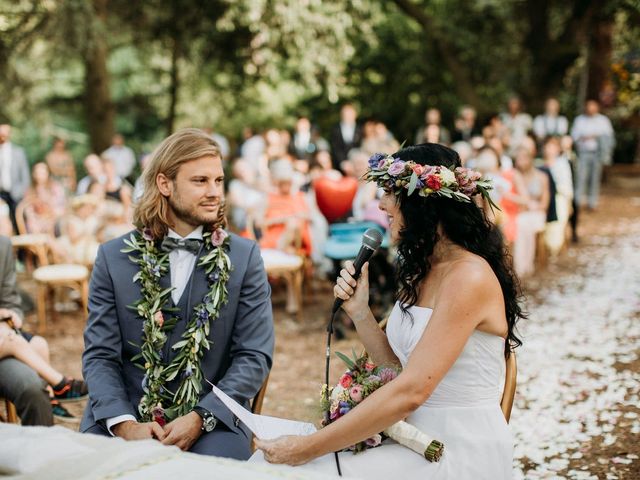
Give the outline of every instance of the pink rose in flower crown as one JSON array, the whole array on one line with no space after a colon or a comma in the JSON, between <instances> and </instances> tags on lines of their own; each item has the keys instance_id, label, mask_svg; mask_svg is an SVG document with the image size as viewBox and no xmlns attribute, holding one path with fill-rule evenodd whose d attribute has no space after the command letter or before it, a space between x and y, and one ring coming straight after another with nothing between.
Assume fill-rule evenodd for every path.
<instances>
[{"instance_id":1,"label":"pink rose in flower crown","mask_svg":"<svg viewBox=\"0 0 640 480\"><path fill-rule=\"evenodd\" d=\"M345 373L340 379L339 383L344 389L349 388L352 384L353 380L351 376L349 374Z\"/></svg>"},{"instance_id":2,"label":"pink rose in flower crown","mask_svg":"<svg viewBox=\"0 0 640 480\"><path fill-rule=\"evenodd\" d=\"M211 238L211 242L213 246L217 247L221 246L228 235L226 231L225 230L221 228L217 228L216 230L212 232Z\"/></svg>"},{"instance_id":3,"label":"pink rose in flower crown","mask_svg":"<svg viewBox=\"0 0 640 480\"><path fill-rule=\"evenodd\" d=\"M352 400L357 403L361 402L363 399L363 389L361 385L356 384L351 388L349 393Z\"/></svg>"},{"instance_id":4,"label":"pink rose in flower crown","mask_svg":"<svg viewBox=\"0 0 640 480\"><path fill-rule=\"evenodd\" d=\"M419 164L416 164L412 166L412 168L413 172L419 177L421 176L424 170L424 168L423 166Z\"/></svg>"},{"instance_id":5,"label":"pink rose in flower crown","mask_svg":"<svg viewBox=\"0 0 640 480\"><path fill-rule=\"evenodd\" d=\"M441 186L441 181L439 177L437 175L433 174L428 176L425 183L429 188L436 191L440 189L442 185Z\"/></svg>"},{"instance_id":6,"label":"pink rose in flower crown","mask_svg":"<svg viewBox=\"0 0 640 480\"><path fill-rule=\"evenodd\" d=\"M406 163L404 161L398 160L397 160L389 167L388 171L389 175L393 176L397 176L403 173L404 172Z\"/></svg>"},{"instance_id":7,"label":"pink rose in flower crown","mask_svg":"<svg viewBox=\"0 0 640 480\"><path fill-rule=\"evenodd\" d=\"M154 319L157 325L158 325L161 329L164 323L164 318L162 312L163 311L158 310L154 315Z\"/></svg>"}]
</instances>

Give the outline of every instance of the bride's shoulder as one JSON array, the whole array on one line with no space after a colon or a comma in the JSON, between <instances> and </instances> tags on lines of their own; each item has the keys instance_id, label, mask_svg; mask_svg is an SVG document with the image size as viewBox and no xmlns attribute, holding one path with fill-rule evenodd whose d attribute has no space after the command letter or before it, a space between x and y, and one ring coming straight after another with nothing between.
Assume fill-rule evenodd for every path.
<instances>
[{"instance_id":1,"label":"bride's shoulder","mask_svg":"<svg viewBox=\"0 0 640 480\"><path fill-rule=\"evenodd\" d=\"M482 290L485 294L489 290L496 288L500 288L498 280L493 270L487 261L483 258L470 252L466 252L458 258L451 261L443 278L443 284L453 284L466 289L464 290Z\"/></svg>"}]
</instances>

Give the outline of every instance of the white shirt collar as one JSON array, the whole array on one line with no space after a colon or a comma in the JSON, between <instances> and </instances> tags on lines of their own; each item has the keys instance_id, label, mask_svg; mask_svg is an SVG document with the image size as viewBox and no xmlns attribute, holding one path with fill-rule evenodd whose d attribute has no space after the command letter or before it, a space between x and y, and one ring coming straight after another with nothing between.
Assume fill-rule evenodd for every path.
<instances>
[{"instance_id":1,"label":"white shirt collar","mask_svg":"<svg viewBox=\"0 0 640 480\"><path fill-rule=\"evenodd\" d=\"M203 226L201 225L195 229L185 237L180 236L180 235L171 229L168 230L168 232L167 236L170 237L178 239L197 239L202 240L203 238Z\"/></svg>"}]
</instances>

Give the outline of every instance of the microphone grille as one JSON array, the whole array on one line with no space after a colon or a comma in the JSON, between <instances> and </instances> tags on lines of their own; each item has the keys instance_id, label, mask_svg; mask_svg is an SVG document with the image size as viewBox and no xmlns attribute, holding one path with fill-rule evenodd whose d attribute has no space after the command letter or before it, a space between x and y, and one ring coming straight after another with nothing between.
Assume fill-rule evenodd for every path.
<instances>
[{"instance_id":1,"label":"microphone grille","mask_svg":"<svg viewBox=\"0 0 640 480\"><path fill-rule=\"evenodd\" d=\"M364 233L362 242L366 246L372 249L372 250L376 250L381 244L383 240L383 236L379 229L375 228L370 228Z\"/></svg>"}]
</instances>

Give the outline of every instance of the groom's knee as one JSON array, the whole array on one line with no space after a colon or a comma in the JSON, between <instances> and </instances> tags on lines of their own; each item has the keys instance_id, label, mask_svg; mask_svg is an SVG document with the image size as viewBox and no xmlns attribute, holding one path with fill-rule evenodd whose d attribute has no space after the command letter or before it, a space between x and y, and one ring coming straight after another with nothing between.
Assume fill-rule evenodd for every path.
<instances>
[{"instance_id":1,"label":"groom's knee","mask_svg":"<svg viewBox=\"0 0 640 480\"><path fill-rule=\"evenodd\" d=\"M235 432L225 429L220 429L212 432L203 434L189 451L198 454L216 456L241 460L247 460L251 455L250 439L245 436L243 432Z\"/></svg>"}]
</instances>

